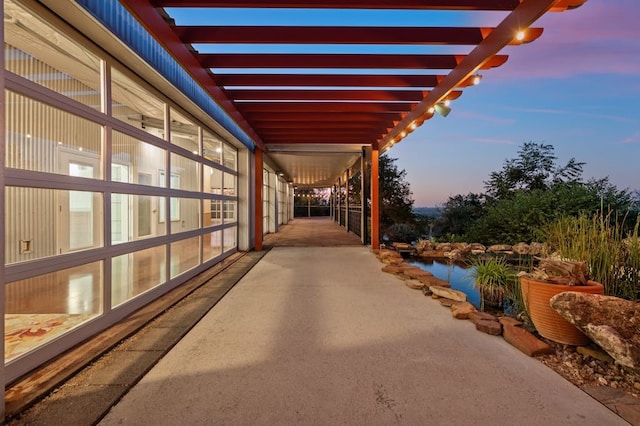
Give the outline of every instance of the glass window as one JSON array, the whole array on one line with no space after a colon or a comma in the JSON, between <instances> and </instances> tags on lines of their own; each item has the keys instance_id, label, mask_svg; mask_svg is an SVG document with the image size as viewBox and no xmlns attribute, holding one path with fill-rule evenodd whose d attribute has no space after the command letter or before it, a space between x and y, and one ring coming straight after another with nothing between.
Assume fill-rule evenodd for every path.
<instances>
[{"instance_id":1,"label":"glass window","mask_svg":"<svg viewBox=\"0 0 640 426\"><path fill-rule=\"evenodd\" d=\"M5 68L9 71L94 109L101 110L100 78L101 60L82 46L50 26L47 22L12 1L6 0L4 6Z\"/></svg>"},{"instance_id":2,"label":"glass window","mask_svg":"<svg viewBox=\"0 0 640 426\"><path fill-rule=\"evenodd\" d=\"M222 179L223 173L219 170L206 165L204 167L204 185L203 192L219 195L223 194L222 193Z\"/></svg>"},{"instance_id":3,"label":"glass window","mask_svg":"<svg viewBox=\"0 0 640 426\"><path fill-rule=\"evenodd\" d=\"M71 164L85 164L91 167L91 174L83 174L83 177L102 179L102 127L95 123L10 91L6 91L6 131L5 135L6 151L6 167L73 176L74 168Z\"/></svg>"},{"instance_id":4,"label":"glass window","mask_svg":"<svg viewBox=\"0 0 640 426\"><path fill-rule=\"evenodd\" d=\"M223 202L223 217L224 223L229 223L236 222L237 220L236 212L237 208L237 201L230 201L228 200Z\"/></svg>"},{"instance_id":5,"label":"glass window","mask_svg":"<svg viewBox=\"0 0 640 426\"><path fill-rule=\"evenodd\" d=\"M224 143L224 166L229 168L233 170L237 170L237 150L232 146Z\"/></svg>"},{"instance_id":6,"label":"glass window","mask_svg":"<svg viewBox=\"0 0 640 426\"><path fill-rule=\"evenodd\" d=\"M133 298L138 295L163 283L166 281L166 246L163 245L115 257L112 260L111 304L114 307Z\"/></svg>"},{"instance_id":7,"label":"glass window","mask_svg":"<svg viewBox=\"0 0 640 426\"><path fill-rule=\"evenodd\" d=\"M222 200L210 200L210 225L218 225L222 224Z\"/></svg>"},{"instance_id":8,"label":"glass window","mask_svg":"<svg viewBox=\"0 0 640 426\"><path fill-rule=\"evenodd\" d=\"M171 120L170 124L171 134L171 143L186 149L196 154L199 154L198 127L190 120L183 115L171 108L170 113Z\"/></svg>"},{"instance_id":9,"label":"glass window","mask_svg":"<svg viewBox=\"0 0 640 426\"><path fill-rule=\"evenodd\" d=\"M209 160L221 164L222 154L222 143L220 139L211 133L205 130L203 133L203 156Z\"/></svg>"},{"instance_id":10,"label":"glass window","mask_svg":"<svg viewBox=\"0 0 640 426\"><path fill-rule=\"evenodd\" d=\"M165 221L160 222L158 216L159 206L163 205L165 201L165 197L160 197L145 195L122 194L114 193L111 197L111 244L117 244L155 236L166 235L166 226Z\"/></svg>"},{"instance_id":11,"label":"glass window","mask_svg":"<svg viewBox=\"0 0 640 426\"><path fill-rule=\"evenodd\" d=\"M166 150L144 142L123 133L117 131L113 131L112 142L112 180L118 182L131 183L159 187L165 187L165 180L160 178L160 170L164 169L166 160Z\"/></svg>"},{"instance_id":12,"label":"glass window","mask_svg":"<svg viewBox=\"0 0 640 426\"><path fill-rule=\"evenodd\" d=\"M200 248L200 237L194 237L175 242L171 244L171 262L170 266L171 272L171 279L197 266L200 262L199 258Z\"/></svg>"},{"instance_id":13,"label":"glass window","mask_svg":"<svg viewBox=\"0 0 640 426\"><path fill-rule=\"evenodd\" d=\"M233 227L224 229L223 244L223 248L224 252L231 250L236 248L237 244L236 238L237 234L237 227Z\"/></svg>"},{"instance_id":14,"label":"glass window","mask_svg":"<svg viewBox=\"0 0 640 426\"><path fill-rule=\"evenodd\" d=\"M66 333L92 318L102 313L103 275L103 262L95 262L5 284L5 362L10 361Z\"/></svg>"},{"instance_id":15,"label":"glass window","mask_svg":"<svg viewBox=\"0 0 640 426\"><path fill-rule=\"evenodd\" d=\"M203 263L214 258L222 253L222 231L214 231L203 235Z\"/></svg>"},{"instance_id":16,"label":"glass window","mask_svg":"<svg viewBox=\"0 0 640 426\"><path fill-rule=\"evenodd\" d=\"M113 117L137 128L143 129L149 133L159 138L164 139L164 116L165 104L153 95L146 89L116 68L112 68L112 81L111 85L112 93L112 113Z\"/></svg>"},{"instance_id":17,"label":"glass window","mask_svg":"<svg viewBox=\"0 0 640 426\"><path fill-rule=\"evenodd\" d=\"M199 172L199 163L188 158L175 154L171 154L171 179L170 184L172 189L178 189L194 191L199 191L200 187Z\"/></svg>"},{"instance_id":18,"label":"glass window","mask_svg":"<svg viewBox=\"0 0 640 426\"><path fill-rule=\"evenodd\" d=\"M171 233L173 234L200 228L200 200L192 198L183 198L173 197L170 199L171 209Z\"/></svg>"},{"instance_id":19,"label":"glass window","mask_svg":"<svg viewBox=\"0 0 640 426\"><path fill-rule=\"evenodd\" d=\"M5 262L9 264L52 256L69 252L99 247L103 246L102 225L102 213L103 198L102 194L93 192L14 187L7 187L5 197L6 206L5 217Z\"/></svg>"},{"instance_id":20,"label":"glass window","mask_svg":"<svg viewBox=\"0 0 640 426\"><path fill-rule=\"evenodd\" d=\"M224 173L224 188L223 195L234 196L236 195L236 176L229 173Z\"/></svg>"}]
</instances>

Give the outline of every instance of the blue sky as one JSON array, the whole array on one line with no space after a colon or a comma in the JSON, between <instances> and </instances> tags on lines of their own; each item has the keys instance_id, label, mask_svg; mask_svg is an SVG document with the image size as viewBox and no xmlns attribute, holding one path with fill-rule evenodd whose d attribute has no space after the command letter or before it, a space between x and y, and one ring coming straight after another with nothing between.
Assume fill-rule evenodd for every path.
<instances>
[{"instance_id":1,"label":"blue sky","mask_svg":"<svg viewBox=\"0 0 640 426\"><path fill-rule=\"evenodd\" d=\"M482 191L490 172L500 169L505 159L514 158L521 143L531 141L554 145L559 162L564 163L572 157L585 163L584 179L608 177L617 187L640 191L640 66L640 3L636 0L590 0L580 8L562 13L547 13L534 26L545 28L542 37L530 44L508 47L500 53L509 54L509 60L501 67L483 72L484 77L481 85L465 89L462 97L452 103L452 111L447 118L436 116L391 149L388 155L398 159L397 165L405 170L414 195L415 207L440 205L453 195ZM196 12L170 8L169 13L180 24L269 25L353 25L354 12L314 10L267 10L239 13L232 9ZM363 25L492 26L498 23L505 13L470 12L461 14L425 12L360 11L358 23ZM393 46L316 46L312 52L441 53L469 53L459 46ZM194 46L201 52L243 51L248 52L299 52L299 46L286 45L270 46Z\"/></svg>"}]
</instances>

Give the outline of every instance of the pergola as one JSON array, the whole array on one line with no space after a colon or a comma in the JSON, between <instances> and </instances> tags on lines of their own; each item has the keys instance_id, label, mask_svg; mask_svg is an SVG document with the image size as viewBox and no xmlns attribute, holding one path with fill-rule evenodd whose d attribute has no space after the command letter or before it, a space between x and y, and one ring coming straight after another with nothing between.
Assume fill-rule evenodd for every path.
<instances>
[{"instance_id":1,"label":"pergola","mask_svg":"<svg viewBox=\"0 0 640 426\"><path fill-rule=\"evenodd\" d=\"M458 98L466 87L478 83L481 73L504 64L508 57L498 53L506 46L531 42L541 35L543 29L530 27L536 20L549 11L557 12L578 7L587 0L308 0L304 1L286 0L221 1L205 0L120 0L190 73L256 144L256 248L261 249L262 229L262 155L268 156L294 185L305 187L330 187L350 167L362 157L363 147L370 151L371 171L372 247L378 246L378 155L405 137L437 112L447 114L446 102ZM293 22L285 26L176 25L166 8L238 8L348 9L356 17L352 26L300 26ZM504 11L504 18L493 28L468 27L406 26L390 20L389 25L375 27L357 25L357 14L367 9L438 11ZM384 45L393 49L408 45L447 45L460 47L460 54L363 53L362 45ZM311 53L318 45L339 45L353 47L349 53ZM270 45L299 44L301 53L270 53ZM193 45L226 45L225 53L199 53ZM255 54L231 48L242 44L257 45Z\"/></svg>"}]
</instances>

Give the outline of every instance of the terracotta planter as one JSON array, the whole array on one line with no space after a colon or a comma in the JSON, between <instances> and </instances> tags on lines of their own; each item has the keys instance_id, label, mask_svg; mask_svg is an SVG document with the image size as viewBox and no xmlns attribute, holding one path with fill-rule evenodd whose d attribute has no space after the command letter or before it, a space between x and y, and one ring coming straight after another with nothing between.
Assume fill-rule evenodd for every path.
<instances>
[{"instance_id":1,"label":"terracotta planter","mask_svg":"<svg viewBox=\"0 0 640 426\"><path fill-rule=\"evenodd\" d=\"M590 280L586 286L571 286L554 284L530 279L525 277L520 277L521 289L524 302L530 317L539 334L548 339L561 343L571 345L587 345L591 340L572 324L564 319L554 310L550 306L550 298L559 293L570 291L594 294L604 294L604 288L602 284Z\"/></svg>"}]
</instances>

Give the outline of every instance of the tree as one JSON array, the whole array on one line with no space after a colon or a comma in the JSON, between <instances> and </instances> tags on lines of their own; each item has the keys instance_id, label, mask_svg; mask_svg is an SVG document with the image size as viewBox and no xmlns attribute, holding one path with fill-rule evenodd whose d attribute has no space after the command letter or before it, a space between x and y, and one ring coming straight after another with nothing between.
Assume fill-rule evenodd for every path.
<instances>
[{"instance_id":1,"label":"tree","mask_svg":"<svg viewBox=\"0 0 640 426\"><path fill-rule=\"evenodd\" d=\"M557 158L553 153L554 147L550 145L540 144L532 142L527 142L519 149L517 158L505 160L502 170L490 174L489 180L484 182L486 191L489 196L496 200L511 198L518 191L547 190L557 184L571 182L579 182L581 178L584 164L572 158L563 166L556 165Z\"/></svg>"},{"instance_id":2,"label":"tree","mask_svg":"<svg viewBox=\"0 0 640 426\"><path fill-rule=\"evenodd\" d=\"M385 155L379 156L379 186L380 208L380 218L381 232L395 224L407 224L411 226L415 226L415 217L413 211L413 199L409 184L406 180L406 170L399 170L395 162L398 160Z\"/></svg>"},{"instance_id":3,"label":"tree","mask_svg":"<svg viewBox=\"0 0 640 426\"><path fill-rule=\"evenodd\" d=\"M413 211L413 200L410 185L406 180L406 171L399 169L395 163L398 159L394 159L384 154L379 157L379 169L378 173L380 222L380 235L387 235L390 240L395 241L409 242L416 239L419 234L416 217ZM350 203L360 203L361 181L361 173L356 173L349 180ZM366 204L370 206L370 195L367 194ZM370 168L367 174L370 176Z\"/></svg>"},{"instance_id":4,"label":"tree","mask_svg":"<svg viewBox=\"0 0 640 426\"><path fill-rule=\"evenodd\" d=\"M442 207L442 213L436 222L436 235L446 234L454 236L463 236L471 229L475 221L482 217L485 212L485 202L483 194L470 193L466 195L456 195L449 198Z\"/></svg>"}]
</instances>

